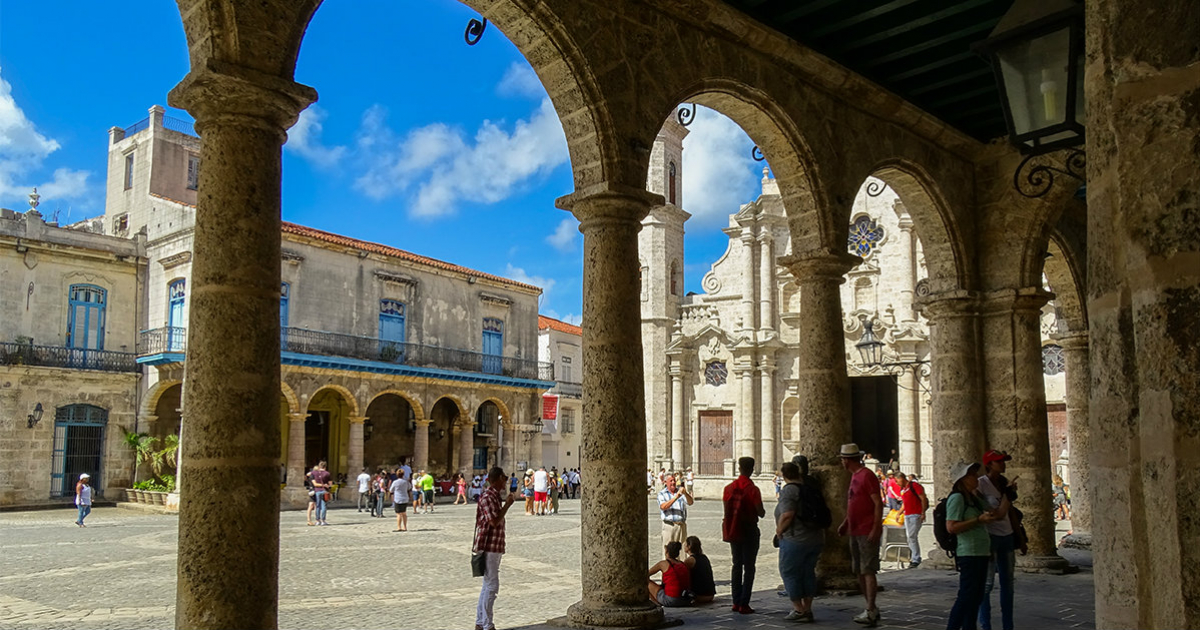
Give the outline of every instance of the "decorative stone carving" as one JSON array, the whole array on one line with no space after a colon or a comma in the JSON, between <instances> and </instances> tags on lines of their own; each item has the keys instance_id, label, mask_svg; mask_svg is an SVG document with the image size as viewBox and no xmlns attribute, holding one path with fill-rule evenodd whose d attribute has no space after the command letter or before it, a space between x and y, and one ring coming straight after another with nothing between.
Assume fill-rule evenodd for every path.
<instances>
[{"instance_id":1,"label":"decorative stone carving","mask_svg":"<svg viewBox=\"0 0 1200 630\"><path fill-rule=\"evenodd\" d=\"M185 251L159 259L159 264L165 269L171 269L187 263L192 260L192 251Z\"/></svg>"},{"instance_id":2,"label":"decorative stone carving","mask_svg":"<svg viewBox=\"0 0 1200 630\"><path fill-rule=\"evenodd\" d=\"M722 284L719 278L711 271L705 275L702 281L702 285L706 292L711 295L717 295L721 290Z\"/></svg>"},{"instance_id":3,"label":"decorative stone carving","mask_svg":"<svg viewBox=\"0 0 1200 630\"><path fill-rule=\"evenodd\" d=\"M512 300L505 296L481 291L479 294L481 301L493 304L507 308L512 305Z\"/></svg>"},{"instance_id":4,"label":"decorative stone carving","mask_svg":"<svg viewBox=\"0 0 1200 630\"><path fill-rule=\"evenodd\" d=\"M281 258L283 261L293 265L297 265L305 259L303 255L297 252L286 249L281 250Z\"/></svg>"},{"instance_id":5,"label":"decorative stone carving","mask_svg":"<svg viewBox=\"0 0 1200 630\"><path fill-rule=\"evenodd\" d=\"M413 287L417 286L418 281L410 276L394 272L381 270L376 270L372 273L376 278L384 282L405 285Z\"/></svg>"}]
</instances>

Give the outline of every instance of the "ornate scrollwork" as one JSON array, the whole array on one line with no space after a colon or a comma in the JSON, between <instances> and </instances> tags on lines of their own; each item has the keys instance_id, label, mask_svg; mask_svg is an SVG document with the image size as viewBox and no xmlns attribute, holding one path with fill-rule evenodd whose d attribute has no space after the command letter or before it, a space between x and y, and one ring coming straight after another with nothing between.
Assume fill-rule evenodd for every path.
<instances>
[{"instance_id":1,"label":"ornate scrollwork","mask_svg":"<svg viewBox=\"0 0 1200 630\"><path fill-rule=\"evenodd\" d=\"M677 111L676 117L679 124L685 127L689 126L694 121L696 114L696 104L682 104Z\"/></svg>"},{"instance_id":2,"label":"ornate scrollwork","mask_svg":"<svg viewBox=\"0 0 1200 630\"><path fill-rule=\"evenodd\" d=\"M914 292L917 298L926 298L930 296L932 291L930 282L928 278L925 278L918 281L915 286Z\"/></svg>"},{"instance_id":3,"label":"ornate scrollwork","mask_svg":"<svg viewBox=\"0 0 1200 630\"><path fill-rule=\"evenodd\" d=\"M868 182L866 188L866 194L870 197L878 197L888 188L887 184L881 181L875 180Z\"/></svg>"},{"instance_id":4,"label":"ornate scrollwork","mask_svg":"<svg viewBox=\"0 0 1200 630\"><path fill-rule=\"evenodd\" d=\"M1033 163L1034 158L1042 157L1036 154L1025 157L1014 172L1013 184L1018 193L1028 198L1038 198L1047 194L1054 184L1056 174L1064 175L1080 181L1085 181L1086 166L1086 153L1081 149L1070 149L1064 162L1065 169L1047 163ZM1028 171L1023 174L1028 166Z\"/></svg>"},{"instance_id":5,"label":"ornate scrollwork","mask_svg":"<svg viewBox=\"0 0 1200 630\"><path fill-rule=\"evenodd\" d=\"M708 294L713 295L719 293L722 287L722 283L716 275L710 271L709 273L705 275L702 281L702 286Z\"/></svg>"},{"instance_id":6,"label":"ornate scrollwork","mask_svg":"<svg viewBox=\"0 0 1200 630\"><path fill-rule=\"evenodd\" d=\"M765 156L763 152L759 146L755 145L752 149L751 154L752 159L756 161L761 162L765 160Z\"/></svg>"},{"instance_id":7,"label":"ornate scrollwork","mask_svg":"<svg viewBox=\"0 0 1200 630\"><path fill-rule=\"evenodd\" d=\"M480 19L472 18L469 22L464 33L464 39L467 45L474 46L480 41L489 21L485 18Z\"/></svg>"}]
</instances>

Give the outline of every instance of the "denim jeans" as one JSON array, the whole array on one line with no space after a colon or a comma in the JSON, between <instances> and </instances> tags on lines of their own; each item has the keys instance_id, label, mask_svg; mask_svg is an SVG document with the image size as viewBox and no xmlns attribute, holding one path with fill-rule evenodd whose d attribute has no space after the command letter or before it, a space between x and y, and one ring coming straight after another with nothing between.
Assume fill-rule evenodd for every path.
<instances>
[{"instance_id":1,"label":"denim jeans","mask_svg":"<svg viewBox=\"0 0 1200 630\"><path fill-rule=\"evenodd\" d=\"M751 596L756 569L755 564L759 549L761 535L758 528L755 527L743 533L742 540L730 543L733 563L731 584L732 590L732 601L734 605L744 606L748 605Z\"/></svg>"},{"instance_id":2,"label":"denim jeans","mask_svg":"<svg viewBox=\"0 0 1200 630\"><path fill-rule=\"evenodd\" d=\"M76 523L82 525L85 517L89 515L91 510L91 505L78 505L78 517Z\"/></svg>"},{"instance_id":3,"label":"denim jeans","mask_svg":"<svg viewBox=\"0 0 1200 630\"><path fill-rule=\"evenodd\" d=\"M823 545L802 543L788 538L780 538L779 543L779 570L790 601L798 601L804 598L815 596L817 588L815 570Z\"/></svg>"},{"instance_id":4,"label":"denim jeans","mask_svg":"<svg viewBox=\"0 0 1200 630\"><path fill-rule=\"evenodd\" d=\"M1013 630L1013 612L1015 557L1015 536L1011 534L1006 536L991 536L992 555L988 565L983 595L979 610L979 627L983 630L991 630L991 605L990 596L994 586L996 574L999 571L1001 620L1003 630Z\"/></svg>"},{"instance_id":5,"label":"denim jeans","mask_svg":"<svg viewBox=\"0 0 1200 630\"><path fill-rule=\"evenodd\" d=\"M958 556L956 560L959 573L959 587L956 599L951 610L947 626L947 630L975 630L978 607L983 598L984 581L989 561L989 556Z\"/></svg>"},{"instance_id":6,"label":"denim jeans","mask_svg":"<svg viewBox=\"0 0 1200 630\"><path fill-rule=\"evenodd\" d=\"M911 562L917 563L921 563L921 553L919 541L920 530L923 524L920 515L906 515L904 522L908 546L910 550Z\"/></svg>"},{"instance_id":7,"label":"denim jeans","mask_svg":"<svg viewBox=\"0 0 1200 630\"><path fill-rule=\"evenodd\" d=\"M327 504L324 498L324 492L322 489L318 489L315 496L316 501L315 518L318 522L322 522L326 520Z\"/></svg>"}]
</instances>

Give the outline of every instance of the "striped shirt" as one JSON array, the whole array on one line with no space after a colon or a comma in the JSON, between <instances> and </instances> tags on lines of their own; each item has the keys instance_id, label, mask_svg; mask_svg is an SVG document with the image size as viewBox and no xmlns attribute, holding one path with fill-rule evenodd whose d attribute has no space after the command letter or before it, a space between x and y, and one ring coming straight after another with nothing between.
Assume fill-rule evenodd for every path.
<instances>
[{"instance_id":1,"label":"striped shirt","mask_svg":"<svg viewBox=\"0 0 1200 630\"><path fill-rule=\"evenodd\" d=\"M685 522L687 515L687 499L681 496L668 507L668 509L661 510L663 522ZM664 487L658 494L658 501L660 506L664 503L671 501L675 494Z\"/></svg>"}]
</instances>

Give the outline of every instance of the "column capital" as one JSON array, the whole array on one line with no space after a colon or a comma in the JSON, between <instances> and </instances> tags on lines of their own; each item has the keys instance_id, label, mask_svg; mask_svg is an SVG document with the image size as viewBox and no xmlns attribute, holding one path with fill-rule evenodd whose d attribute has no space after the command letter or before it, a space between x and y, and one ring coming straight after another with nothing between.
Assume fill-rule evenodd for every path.
<instances>
[{"instance_id":1,"label":"column capital","mask_svg":"<svg viewBox=\"0 0 1200 630\"><path fill-rule=\"evenodd\" d=\"M290 422L303 422L307 420L308 415L303 413L289 413L288 416Z\"/></svg>"},{"instance_id":2,"label":"column capital","mask_svg":"<svg viewBox=\"0 0 1200 630\"><path fill-rule=\"evenodd\" d=\"M860 257L844 252L818 250L780 257L778 263L788 269L799 282L818 281L835 281L839 284L844 281L845 274L851 269L863 261Z\"/></svg>"},{"instance_id":3,"label":"column capital","mask_svg":"<svg viewBox=\"0 0 1200 630\"><path fill-rule=\"evenodd\" d=\"M977 315L979 308L979 295L975 291L955 290L929 295L917 300L917 303L931 321L945 317L959 317Z\"/></svg>"},{"instance_id":4,"label":"column capital","mask_svg":"<svg viewBox=\"0 0 1200 630\"><path fill-rule=\"evenodd\" d=\"M1081 331L1077 332L1069 332L1051 336L1065 351L1082 350L1089 350L1089 335L1087 331Z\"/></svg>"},{"instance_id":5,"label":"column capital","mask_svg":"<svg viewBox=\"0 0 1200 630\"><path fill-rule=\"evenodd\" d=\"M153 414L149 414L141 416L141 420L149 423L153 423L158 420L158 416Z\"/></svg>"},{"instance_id":6,"label":"column capital","mask_svg":"<svg viewBox=\"0 0 1200 630\"><path fill-rule=\"evenodd\" d=\"M588 224L594 222L623 221L635 221L639 222L647 216L651 207L665 204L664 196L646 191L645 189L612 182L601 182L557 199L554 203L557 207L572 213L581 223L581 231Z\"/></svg>"},{"instance_id":7,"label":"column capital","mask_svg":"<svg viewBox=\"0 0 1200 630\"><path fill-rule=\"evenodd\" d=\"M771 243L774 239L769 228L765 226L758 233L757 240L761 243Z\"/></svg>"},{"instance_id":8,"label":"column capital","mask_svg":"<svg viewBox=\"0 0 1200 630\"><path fill-rule=\"evenodd\" d=\"M1054 294L1047 291L1040 287L1025 287L1014 289L1004 289L988 292L982 295L980 301L980 312L984 314L1001 313L1011 311L1035 311L1039 310L1054 298Z\"/></svg>"},{"instance_id":9,"label":"column capital","mask_svg":"<svg viewBox=\"0 0 1200 630\"><path fill-rule=\"evenodd\" d=\"M417 418L413 420L415 426L420 427L427 427L431 425L433 421L430 419L421 418Z\"/></svg>"},{"instance_id":10,"label":"column capital","mask_svg":"<svg viewBox=\"0 0 1200 630\"><path fill-rule=\"evenodd\" d=\"M232 122L252 125L282 134L297 121L300 112L318 99L315 89L290 80L217 59L209 59L203 67L195 68L168 93L168 103L186 110L194 116L196 130L203 136L204 127L211 123Z\"/></svg>"},{"instance_id":11,"label":"column capital","mask_svg":"<svg viewBox=\"0 0 1200 630\"><path fill-rule=\"evenodd\" d=\"M350 416L349 419L350 424L362 424L369 419L367 416Z\"/></svg>"}]
</instances>

